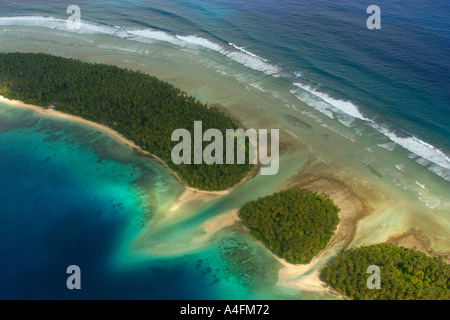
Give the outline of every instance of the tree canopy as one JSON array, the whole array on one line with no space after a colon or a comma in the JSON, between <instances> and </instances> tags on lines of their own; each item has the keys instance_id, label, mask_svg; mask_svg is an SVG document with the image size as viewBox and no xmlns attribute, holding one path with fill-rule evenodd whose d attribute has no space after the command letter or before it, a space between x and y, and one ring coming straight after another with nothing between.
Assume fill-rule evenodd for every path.
<instances>
[{"instance_id":1,"label":"tree canopy","mask_svg":"<svg viewBox=\"0 0 450 320\"><path fill-rule=\"evenodd\" d=\"M298 264L307 264L323 249L327 246L339 222L338 208L328 197L319 195L310 191L301 189L292 189L261 198L255 201L251 201L244 205L240 211L240 217L244 225L250 229L251 234L275 254L288 262Z\"/></svg>"},{"instance_id":2,"label":"tree canopy","mask_svg":"<svg viewBox=\"0 0 450 320\"><path fill-rule=\"evenodd\" d=\"M217 128L225 135L225 130L239 128L232 120L216 108L205 105L168 83L146 74L109 65L85 63L77 60L58 57L41 53L37 54L27 53L0 53L0 94L10 99L16 99L27 103L45 107L53 106L59 111L79 116L108 126L134 142L143 149L159 157L176 172L183 182L190 186L206 190L222 190L231 187L243 179L253 167L249 164L209 165L204 163L200 165L188 164L174 165L171 160L172 149L179 142L171 142L172 131L180 128L187 129L193 138L194 121L202 121L204 131L210 128Z\"/></svg>"},{"instance_id":3,"label":"tree canopy","mask_svg":"<svg viewBox=\"0 0 450 320\"><path fill-rule=\"evenodd\" d=\"M429 300L450 300L450 265L444 262L442 258L430 257L418 251L390 245L384 244L347 250L336 258L334 263L324 268L321 273L321 279L339 292L353 299L360 300ZM381 289L367 289L367 279L371 276L367 273L367 268L372 265L377 265L381 271Z\"/></svg>"}]
</instances>

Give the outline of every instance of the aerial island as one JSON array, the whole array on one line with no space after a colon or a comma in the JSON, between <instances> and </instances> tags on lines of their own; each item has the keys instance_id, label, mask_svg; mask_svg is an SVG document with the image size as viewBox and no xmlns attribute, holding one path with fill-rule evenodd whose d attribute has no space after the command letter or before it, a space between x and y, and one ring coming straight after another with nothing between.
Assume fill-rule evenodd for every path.
<instances>
[{"instance_id":1,"label":"aerial island","mask_svg":"<svg viewBox=\"0 0 450 320\"><path fill-rule=\"evenodd\" d=\"M51 107L61 112L77 116L105 125L132 141L141 149L156 156L169 166L181 181L191 187L208 191L217 191L229 189L244 179L255 166L248 163L242 164L190 164L175 165L171 160L171 151L176 143L171 141L172 131L181 128L186 129L192 133L194 129L194 121L202 121L204 131L210 128L217 129L224 133L228 129L238 129L237 124L218 109L202 103L168 83L146 74L110 65L88 63L41 53L0 53L0 94L6 98L20 101L45 108Z\"/></svg>"},{"instance_id":2,"label":"aerial island","mask_svg":"<svg viewBox=\"0 0 450 320\"><path fill-rule=\"evenodd\" d=\"M322 270L321 279L340 293L352 299L359 300L450 300L450 265L444 262L443 257L430 257L418 251L386 244L371 246L348 250L339 255L333 263ZM378 266L381 271L381 284L379 289L368 289L367 284L368 275L367 268L373 265Z\"/></svg>"},{"instance_id":3,"label":"aerial island","mask_svg":"<svg viewBox=\"0 0 450 320\"><path fill-rule=\"evenodd\" d=\"M327 246L339 222L338 209L331 199L303 189L292 189L261 198L255 201L251 201L244 205L240 211L240 217L243 224L249 229L252 236L261 241L269 249L280 258L284 258L287 262L295 264L307 264L322 250Z\"/></svg>"},{"instance_id":4,"label":"aerial island","mask_svg":"<svg viewBox=\"0 0 450 320\"><path fill-rule=\"evenodd\" d=\"M324 282L329 289L342 295L347 298L357 300L450 300L450 265L445 262L442 257L431 257L419 251L386 244L380 244L367 247L355 248L344 250L329 264L320 270L320 280ZM240 218L242 223L249 231L252 236L263 243L276 257L283 259L289 264L302 265L309 264L313 258L326 248L335 233L340 220L338 213L340 209L325 195L320 195L304 189L290 189L246 203L240 210ZM369 288L367 282L371 274L367 272L369 266L376 266L380 268L380 288Z\"/></svg>"},{"instance_id":5,"label":"aerial island","mask_svg":"<svg viewBox=\"0 0 450 320\"><path fill-rule=\"evenodd\" d=\"M204 129L214 128L224 132L228 129L238 129L236 122L216 108L204 104L168 83L146 74L110 65L88 63L41 53L0 53L0 95L8 99L20 100L25 103L56 110L101 124L117 132L136 144L139 148L157 157L168 166L183 183L190 187L210 191L216 191L228 189L238 184L255 168L252 164L201 165L172 164L171 151L175 144L171 139L172 131L181 128L194 132L194 121L202 121ZM450 266L441 258L428 256L417 251L385 244L345 250L321 271L320 279L334 290L352 299L450 299ZM240 220L254 238L262 242L273 254L291 264L307 264L328 246L340 223L339 209L328 196L319 194L303 189L290 189L246 203L239 211ZM371 290L367 288L367 268L370 264L381 268L381 290Z\"/></svg>"}]
</instances>

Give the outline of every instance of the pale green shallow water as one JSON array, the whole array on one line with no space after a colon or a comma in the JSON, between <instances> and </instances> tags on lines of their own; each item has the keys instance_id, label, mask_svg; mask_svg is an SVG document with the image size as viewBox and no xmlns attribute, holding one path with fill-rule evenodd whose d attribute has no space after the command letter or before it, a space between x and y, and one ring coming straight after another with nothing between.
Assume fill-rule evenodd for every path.
<instances>
[{"instance_id":1,"label":"pale green shallow water","mask_svg":"<svg viewBox=\"0 0 450 320\"><path fill-rule=\"evenodd\" d=\"M0 258L2 262L0 268L1 298L116 299L300 299L334 298L328 294L311 294L277 287L279 264L268 251L255 241L238 225L223 230L195 246L182 247L189 243L178 241L179 236L190 242L202 236L201 224L236 205L225 201L213 201L199 208L197 214L186 212L155 228L156 222L164 216L167 208L183 190L183 186L160 164L151 159L134 154L132 149L91 128L65 120L50 118L0 103L0 185L3 191L0 197L3 205L0 211ZM64 269L71 264L80 265L82 272L82 290L78 294L65 289ZM154 229L144 246L136 247L135 242L149 227ZM167 250L150 254L144 250L153 244L168 243Z\"/></svg>"},{"instance_id":2,"label":"pale green shallow water","mask_svg":"<svg viewBox=\"0 0 450 320\"><path fill-rule=\"evenodd\" d=\"M379 146L388 143L387 139L357 120L346 126L335 120L327 117L300 101L290 90L285 81L254 71L232 62L212 51L189 49L184 50L165 44L145 44L99 35L72 35L68 38L65 32L33 29L22 27L9 27L7 32L1 30L0 51L44 52L94 62L109 63L147 72L169 82L201 100L213 104L220 104L229 110L248 128L280 128L281 142L285 150L282 154L279 174L275 176L258 176L238 190L206 206L200 210L200 216L187 223L181 219L165 229L160 229L159 241L191 238L197 235L199 223L220 214L238 208L248 201L277 191L287 186L289 178L308 168L306 164L318 161L323 165L318 173L314 169L309 173L321 175L325 172L343 180L367 200L373 210L369 216L359 222L356 236L351 245L356 246L386 241L389 237L415 228L429 238L433 249L450 254L450 240L447 233L450 228L450 206L449 183L396 149L392 151ZM118 264L149 259L126 249L135 236L131 233L124 239ZM259 246L240 231L225 231L218 234L218 240L211 242L213 246L232 235L233 242L241 238L250 246ZM199 245L200 255L210 255L210 243ZM261 284L265 291L280 292L272 280L271 285ZM271 275L276 274L277 265L271 257L260 257L273 264ZM227 290L233 291L232 285L225 284L219 289L227 296ZM183 246L179 247L180 241L175 241L177 256L182 256ZM150 238L149 245L156 239ZM217 263L213 258L211 264Z\"/></svg>"}]
</instances>

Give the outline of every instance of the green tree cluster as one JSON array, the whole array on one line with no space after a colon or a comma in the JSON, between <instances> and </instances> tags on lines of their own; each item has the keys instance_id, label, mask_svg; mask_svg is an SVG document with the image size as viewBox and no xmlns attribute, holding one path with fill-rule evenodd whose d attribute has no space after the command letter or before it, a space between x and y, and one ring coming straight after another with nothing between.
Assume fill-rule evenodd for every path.
<instances>
[{"instance_id":1,"label":"green tree cluster","mask_svg":"<svg viewBox=\"0 0 450 320\"><path fill-rule=\"evenodd\" d=\"M216 108L205 105L170 84L149 75L109 65L84 63L80 61L45 54L19 53L1 53L0 58L0 94L10 99L16 99L27 103L45 107L53 106L59 111L79 116L108 126L134 142L143 149L158 156L176 172L183 182L192 187L208 190L222 190L231 187L243 179L253 167L249 164L217 165L174 165L171 160L172 149L178 142L171 142L171 134L175 129L182 128L189 130L193 138L194 121L202 121L204 131L210 128L220 129L224 135L226 129L237 129L237 125L228 117Z\"/></svg>"},{"instance_id":2,"label":"green tree cluster","mask_svg":"<svg viewBox=\"0 0 450 320\"><path fill-rule=\"evenodd\" d=\"M310 191L302 189L293 189L273 194L245 204L240 211L240 217L244 225L249 228L251 234L275 254L288 262L296 264L307 264L323 249L327 246L339 222L338 208L328 197L319 195Z\"/></svg>"},{"instance_id":3,"label":"green tree cluster","mask_svg":"<svg viewBox=\"0 0 450 320\"><path fill-rule=\"evenodd\" d=\"M450 300L450 265L444 262L442 258L430 257L418 251L386 244L372 246L348 250L337 257L334 263L324 268L321 273L321 279L339 292L355 300ZM369 289L366 282L371 275L367 273L367 268L372 265L377 265L381 271L381 289Z\"/></svg>"}]
</instances>

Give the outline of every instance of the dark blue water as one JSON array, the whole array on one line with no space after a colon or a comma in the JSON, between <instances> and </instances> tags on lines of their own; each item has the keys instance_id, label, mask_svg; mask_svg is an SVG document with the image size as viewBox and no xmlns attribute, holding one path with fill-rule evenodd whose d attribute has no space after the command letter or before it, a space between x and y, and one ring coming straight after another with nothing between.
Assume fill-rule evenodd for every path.
<instances>
[{"instance_id":1,"label":"dark blue water","mask_svg":"<svg viewBox=\"0 0 450 320\"><path fill-rule=\"evenodd\" d=\"M156 210L166 197L173 199L181 188L163 168L148 160L133 155L132 151L94 130L59 120L51 120L36 116L33 112L0 105L0 209L0 299L26 298L31 299L75 299L86 298L101 299L202 298L215 297L207 285L203 290L193 285L208 280L195 265L196 259L148 260L136 261L123 267L121 261L126 259L120 249L121 245L134 237L141 229L141 221L146 221L145 214ZM71 265L78 265L81 269L82 291L69 291L66 286L66 268ZM157 189L160 184L165 182L166 190Z\"/></svg>"},{"instance_id":2,"label":"dark blue water","mask_svg":"<svg viewBox=\"0 0 450 320\"><path fill-rule=\"evenodd\" d=\"M248 56L238 55L237 60L250 67L288 80L324 94L333 99L331 105L349 114L349 109L342 108L342 101L351 101L353 109L358 110L362 117L378 123L398 143L400 138L414 137L433 146L446 154L437 153L421 143L417 144L410 140L400 143L406 149L440 165L445 170L450 169L450 129L448 125L450 118L450 80L448 75L450 71L450 1L440 0L424 3L420 2L379 0L376 4L381 8L381 30L368 30L366 26L367 15L366 10L374 1L325 1L321 0L243 1L208 0L204 1L83 1L78 3L82 11L82 18L88 21L130 29L146 30L150 29L163 31L170 36L190 36L206 39L226 50L230 50L229 43L242 48L265 60L249 61ZM31 15L66 19L67 2L54 0L43 4L37 1L8 1L1 1L2 16Z\"/></svg>"},{"instance_id":3,"label":"dark blue water","mask_svg":"<svg viewBox=\"0 0 450 320\"><path fill-rule=\"evenodd\" d=\"M133 244L139 233L152 223L157 215L176 199L184 188L163 166L150 159L134 154L132 149L95 130L69 121L53 119L0 103L0 299L210 299L301 298L301 293L286 294L276 288L278 264L267 251L238 229L231 230L199 251L165 257L140 254ZM67 267L75 264L81 268L81 290L69 290L66 285ZM165 241L170 241L171 228L161 231ZM204 214L181 225L199 223Z\"/></svg>"},{"instance_id":4,"label":"dark blue water","mask_svg":"<svg viewBox=\"0 0 450 320\"><path fill-rule=\"evenodd\" d=\"M215 45L238 54L237 59L251 68L265 72L261 76L276 76L315 90L330 98L338 110L342 101L350 101L362 117L380 125L388 132L405 139L415 137L441 150L446 154L427 154L431 150L409 140L403 145L429 159L435 159L448 173L450 145L450 91L450 2L441 0L426 3L414 1L310 1L292 0L270 1L261 0L235 1L208 0L204 1L112 1L78 1L84 20L107 26L118 26L124 30L160 30L171 36L194 36L208 40L208 46ZM132 237L140 228L123 229L146 211L138 200L141 195L139 177L144 176L149 188L148 193L164 193L153 188L164 175L163 171L137 163L131 155L121 160L108 154L104 138L95 136L95 132L77 134L77 129L64 129L32 117L14 115L15 120L0 118L0 263L0 298L245 298L258 296L238 281L228 280L218 284L215 279L239 278L243 275L228 275L230 261L223 262L224 249L218 247L197 255L167 260L147 259L121 268L120 244ZM0 17L31 16L66 18L67 1L27 1L1 0ZM80 292L69 292L65 286L65 268L76 263L82 268L83 288ZM367 30L366 25L366 8L373 3L379 5L382 12L381 30ZM243 48L259 58L249 60L238 47ZM263 269L252 273L264 277ZM116 150L115 155L123 154L124 150ZM155 202L152 210L159 210Z\"/></svg>"}]
</instances>

